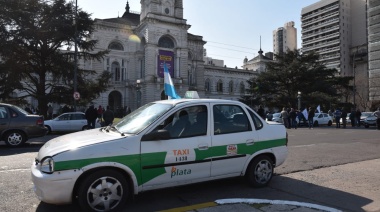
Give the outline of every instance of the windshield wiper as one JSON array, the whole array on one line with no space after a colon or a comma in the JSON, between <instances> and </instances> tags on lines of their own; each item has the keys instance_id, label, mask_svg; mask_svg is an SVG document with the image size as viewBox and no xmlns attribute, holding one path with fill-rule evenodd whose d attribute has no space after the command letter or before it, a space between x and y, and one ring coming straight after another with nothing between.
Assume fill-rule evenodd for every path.
<instances>
[{"instance_id":1,"label":"windshield wiper","mask_svg":"<svg viewBox=\"0 0 380 212\"><path fill-rule=\"evenodd\" d=\"M121 134L121 136L125 136L125 134L121 132L115 126L109 126L108 130L110 129L113 129L115 130ZM106 129L107 130L107 129ZM107 132L108 132L108 131Z\"/></svg>"}]
</instances>

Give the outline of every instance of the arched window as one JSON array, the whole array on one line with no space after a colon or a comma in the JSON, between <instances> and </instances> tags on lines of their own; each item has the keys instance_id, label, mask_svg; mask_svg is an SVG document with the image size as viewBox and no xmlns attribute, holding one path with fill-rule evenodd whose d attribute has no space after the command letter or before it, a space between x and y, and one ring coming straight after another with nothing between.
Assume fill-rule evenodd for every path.
<instances>
[{"instance_id":1,"label":"arched window","mask_svg":"<svg viewBox=\"0 0 380 212\"><path fill-rule=\"evenodd\" d=\"M117 62L113 62L111 67L113 76L114 81L121 81L121 75L120 64Z\"/></svg>"},{"instance_id":2,"label":"arched window","mask_svg":"<svg viewBox=\"0 0 380 212\"><path fill-rule=\"evenodd\" d=\"M161 37L158 42L158 46L163 48L167 48L172 49L174 48L174 43L172 39L168 37Z\"/></svg>"},{"instance_id":3,"label":"arched window","mask_svg":"<svg viewBox=\"0 0 380 212\"><path fill-rule=\"evenodd\" d=\"M232 79L229 83L229 93L233 93L233 82Z\"/></svg>"},{"instance_id":4,"label":"arched window","mask_svg":"<svg viewBox=\"0 0 380 212\"><path fill-rule=\"evenodd\" d=\"M111 42L108 47L108 49L113 50L125 51L124 50L124 49L123 45L117 42Z\"/></svg>"},{"instance_id":5,"label":"arched window","mask_svg":"<svg viewBox=\"0 0 380 212\"><path fill-rule=\"evenodd\" d=\"M210 80L208 79L206 79L205 82L205 92L211 92L210 84Z\"/></svg>"},{"instance_id":6,"label":"arched window","mask_svg":"<svg viewBox=\"0 0 380 212\"><path fill-rule=\"evenodd\" d=\"M240 92L241 94L245 94L245 87L244 82L241 82L240 85Z\"/></svg>"},{"instance_id":7,"label":"arched window","mask_svg":"<svg viewBox=\"0 0 380 212\"><path fill-rule=\"evenodd\" d=\"M223 92L223 84L222 80L219 80L217 83L217 92Z\"/></svg>"}]
</instances>

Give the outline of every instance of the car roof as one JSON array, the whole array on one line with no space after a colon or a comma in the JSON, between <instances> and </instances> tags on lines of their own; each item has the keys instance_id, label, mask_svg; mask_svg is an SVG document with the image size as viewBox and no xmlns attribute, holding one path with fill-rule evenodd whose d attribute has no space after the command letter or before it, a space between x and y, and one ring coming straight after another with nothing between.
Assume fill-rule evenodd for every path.
<instances>
[{"instance_id":1,"label":"car roof","mask_svg":"<svg viewBox=\"0 0 380 212\"><path fill-rule=\"evenodd\" d=\"M217 99L171 99L169 100L162 100L156 101L153 103L169 104L178 105L176 104L191 103L235 103L242 104L241 102L233 100Z\"/></svg>"}]
</instances>

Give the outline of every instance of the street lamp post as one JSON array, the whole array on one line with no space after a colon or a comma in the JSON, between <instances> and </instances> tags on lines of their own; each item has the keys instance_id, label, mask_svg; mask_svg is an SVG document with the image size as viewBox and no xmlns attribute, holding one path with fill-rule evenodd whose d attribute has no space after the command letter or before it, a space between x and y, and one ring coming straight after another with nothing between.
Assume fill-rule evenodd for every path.
<instances>
[{"instance_id":1,"label":"street lamp post","mask_svg":"<svg viewBox=\"0 0 380 212\"><path fill-rule=\"evenodd\" d=\"M352 64L353 68L353 106L355 111L356 109L356 103L355 99L356 95L356 82L355 82L356 80L355 61L356 52L354 52Z\"/></svg>"},{"instance_id":2,"label":"street lamp post","mask_svg":"<svg viewBox=\"0 0 380 212\"><path fill-rule=\"evenodd\" d=\"M74 41L75 50L74 57L74 89L74 93L78 92L77 91L77 68L78 60L77 56L78 52L77 39L77 18L78 20L77 12L78 8L77 7L77 0L76 0L75 11L75 24ZM74 111L78 111L76 109L76 99L74 99Z\"/></svg>"},{"instance_id":3,"label":"street lamp post","mask_svg":"<svg viewBox=\"0 0 380 212\"><path fill-rule=\"evenodd\" d=\"M301 93L302 92L298 91L298 96L297 94L298 102L298 109L300 112L301 108Z\"/></svg>"}]
</instances>

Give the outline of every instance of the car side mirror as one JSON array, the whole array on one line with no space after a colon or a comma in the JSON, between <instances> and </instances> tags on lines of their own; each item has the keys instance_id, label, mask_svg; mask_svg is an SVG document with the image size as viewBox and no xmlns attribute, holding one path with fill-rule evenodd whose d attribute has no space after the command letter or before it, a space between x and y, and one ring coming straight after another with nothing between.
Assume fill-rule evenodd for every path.
<instances>
[{"instance_id":1,"label":"car side mirror","mask_svg":"<svg viewBox=\"0 0 380 212\"><path fill-rule=\"evenodd\" d=\"M141 141L146 141L163 140L169 140L171 136L170 137L170 133L166 130L156 130L158 131L154 131L149 133L142 136Z\"/></svg>"}]
</instances>

